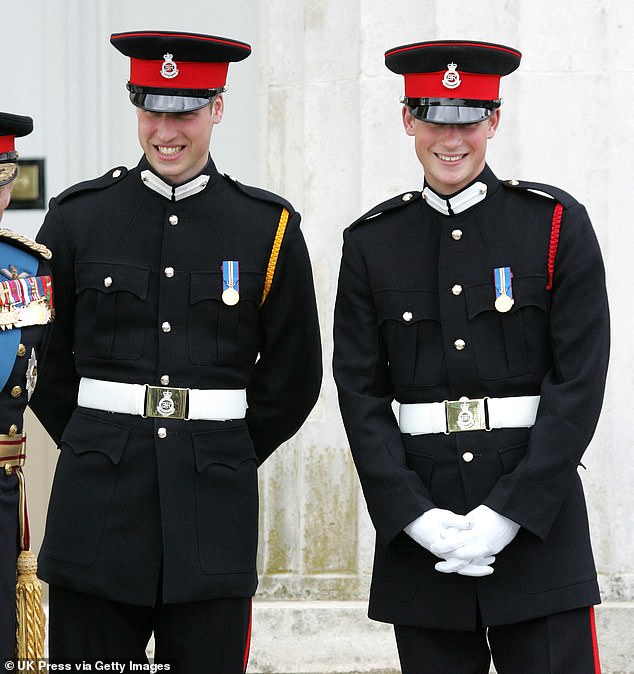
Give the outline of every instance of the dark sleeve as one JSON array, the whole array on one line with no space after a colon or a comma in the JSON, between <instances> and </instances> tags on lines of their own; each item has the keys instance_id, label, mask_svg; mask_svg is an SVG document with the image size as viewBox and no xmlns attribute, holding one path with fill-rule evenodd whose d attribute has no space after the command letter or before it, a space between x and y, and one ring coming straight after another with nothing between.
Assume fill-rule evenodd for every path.
<instances>
[{"instance_id":1,"label":"dark sleeve","mask_svg":"<svg viewBox=\"0 0 634 674\"><path fill-rule=\"evenodd\" d=\"M387 354L382 340L364 259L357 249L351 233L348 229L344 235L344 243L335 309L334 330L334 375L338 390L340 409L370 515L380 540L386 545L393 541L407 524L434 506L427 490L417 474L406 466L404 445L392 407L394 398L389 376Z\"/></svg>"},{"instance_id":2,"label":"dark sleeve","mask_svg":"<svg viewBox=\"0 0 634 674\"><path fill-rule=\"evenodd\" d=\"M512 519L542 539L546 537L574 480L578 479L577 468L595 430L603 400L609 353L609 314L604 269L600 249L584 206L577 204L564 212L555 269L550 311L550 336L553 364L543 380L540 404L535 425L532 429L527 453L514 471L502 477L485 501L486 505Z\"/></svg>"},{"instance_id":3,"label":"dark sleeve","mask_svg":"<svg viewBox=\"0 0 634 674\"><path fill-rule=\"evenodd\" d=\"M255 375L247 390L248 409L246 419L259 461L263 462L277 447L297 432L316 403L320 389L322 373L321 340L311 266L307 248L299 226L300 216L295 213L289 221L284 235L271 289L261 309L260 323L261 339L260 357L255 367Z\"/></svg>"},{"instance_id":4,"label":"dark sleeve","mask_svg":"<svg viewBox=\"0 0 634 674\"><path fill-rule=\"evenodd\" d=\"M38 379L36 388L29 405L53 440L59 444L64 429L76 405L79 379L75 369L73 353L73 328L75 295L73 255L67 240L57 204L53 198L49 205L49 210L37 238L39 242L44 243L53 253L51 265L55 311L55 318L51 326L45 357Z\"/></svg>"}]
</instances>

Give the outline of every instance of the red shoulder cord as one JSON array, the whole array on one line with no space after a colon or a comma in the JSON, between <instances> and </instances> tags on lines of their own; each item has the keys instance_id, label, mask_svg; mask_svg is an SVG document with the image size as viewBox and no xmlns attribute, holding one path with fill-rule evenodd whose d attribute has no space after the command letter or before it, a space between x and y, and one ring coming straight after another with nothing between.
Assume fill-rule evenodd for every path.
<instances>
[{"instance_id":1,"label":"red shoulder cord","mask_svg":"<svg viewBox=\"0 0 634 674\"><path fill-rule=\"evenodd\" d=\"M557 202L553 214L549 247L548 264L547 262L548 282L545 290L552 290L553 284L553 279L555 267L555 260L557 252L559 239L561 222L563 210L563 206Z\"/></svg>"}]
</instances>

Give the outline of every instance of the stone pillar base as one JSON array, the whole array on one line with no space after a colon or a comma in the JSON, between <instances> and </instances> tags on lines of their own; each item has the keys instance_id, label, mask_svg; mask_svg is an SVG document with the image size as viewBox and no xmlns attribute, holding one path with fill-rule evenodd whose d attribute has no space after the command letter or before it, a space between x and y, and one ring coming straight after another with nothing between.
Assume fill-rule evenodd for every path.
<instances>
[{"instance_id":1,"label":"stone pillar base","mask_svg":"<svg viewBox=\"0 0 634 674\"><path fill-rule=\"evenodd\" d=\"M253 615L253 638L248 674L396 674L400 673L392 626L371 621L367 618L365 602L305 601L273 601L255 600ZM603 674L634 674L634 602L608 602L596 608L598 635Z\"/></svg>"}]
</instances>

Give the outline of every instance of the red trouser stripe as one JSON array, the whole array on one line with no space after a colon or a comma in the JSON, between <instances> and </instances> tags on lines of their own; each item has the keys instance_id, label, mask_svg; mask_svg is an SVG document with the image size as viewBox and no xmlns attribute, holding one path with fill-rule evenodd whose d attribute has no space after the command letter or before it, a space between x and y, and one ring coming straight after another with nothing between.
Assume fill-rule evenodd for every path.
<instances>
[{"instance_id":1,"label":"red trouser stripe","mask_svg":"<svg viewBox=\"0 0 634 674\"><path fill-rule=\"evenodd\" d=\"M243 665L243 671L246 672L249 658L250 650L251 637L252 625L252 600L251 602L249 622L245 647Z\"/></svg>"},{"instance_id":2,"label":"red trouser stripe","mask_svg":"<svg viewBox=\"0 0 634 674\"><path fill-rule=\"evenodd\" d=\"M594 662L594 668L595 674L601 674L601 670L599 657L598 644L596 630L596 625L594 608L592 605L590 608L590 625L591 631L592 643Z\"/></svg>"}]
</instances>

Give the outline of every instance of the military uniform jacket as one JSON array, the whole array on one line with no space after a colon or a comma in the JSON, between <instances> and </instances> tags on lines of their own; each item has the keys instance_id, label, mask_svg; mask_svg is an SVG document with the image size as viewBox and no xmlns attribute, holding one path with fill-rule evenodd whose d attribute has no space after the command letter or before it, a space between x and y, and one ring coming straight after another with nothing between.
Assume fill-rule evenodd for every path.
<instances>
[{"instance_id":1,"label":"military uniform jacket","mask_svg":"<svg viewBox=\"0 0 634 674\"><path fill-rule=\"evenodd\" d=\"M6 229L0 229L0 330L0 465L0 662L13 657L15 652L15 628L16 564L19 548L19 485L15 467L24 450L21 445L24 410L36 384L38 364L42 362L49 332L49 322L52 318L53 300L47 250L18 234ZM8 462L13 468L8 472L4 470Z\"/></svg>"},{"instance_id":2,"label":"military uniform jacket","mask_svg":"<svg viewBox=\"0 0 634 674\"><path fill-rule=\"evenodd\" d=\"M132 604L153 606L159 590L165 603L251 595L255 591L258 513L257 466L299 429L317 399L321 378L321 355L317 314L310 263L297 212L277 196L239 184L219 174L211 160L202 173L210 176L206 186L176 201L143 185L141 172L150 168L145 159L133 170L118 169L97 180L81 184L53 199L38 238L52 247L59 279L56 329L51 340L50 371L41 381L31 406L61 448L49 508L46 531L39 559L40 576L51 584ZM246 420L216 421L157 419L76 407L76 377L152 385L204 389L247 389L248 408ZM290 212L270 292L260 307L267 267L283 207ZM239 261L240 301L232 307L222 303L222 261ZM75 380L60 387L55 376L70 372Z\"/></svg>"},{"instance_id":3,"label":"military uniform jacket","mask_svg":"<svg viewBox=\"0 0 634 674\"><path fill-rule=\"evenodd\" d=\"M486 198L458 215L440 214L415 191L382 204L345 231L335 318L334 370L345 427L377 537L369 617L397 624L460 630L475 629L478 605L484 625L507 624L599 602L584 496L578 472L581 458L593 434L602 402L609 347L608 309L601 254L585 209L568 194L545 185L500 182L487 166L477 180L487 186ZM435 572L436 557L407 537L402 528L434 506L465 514L482 503L522 525L516 539L497 556L492 575L479 579ZM540 394L541 399L534 427L422 435L402 435L392 410L392 402L409 403ZM495 311L494 268L511 267L514 305L506 314ZM555 198L564 206L552 285L549 291L548 263Z\"/></svg>"},{"instance_id":4,"label":"military uniform jacket","mask_svg":"<svg viewBox=\"0 0 634 674\"><path fill-rule=\"evenodd\" d=\"M7 229L0 229L0 434L9 438L23 432L23 414L37 381L37 361L43 357L48 336L50 322L53 316L54 304L49 262L50 253L45 247ZM34 305L39 305L41 309L33 313Z\"/></svg>"}]
</instances>

